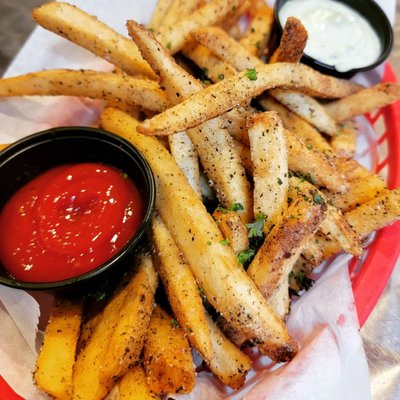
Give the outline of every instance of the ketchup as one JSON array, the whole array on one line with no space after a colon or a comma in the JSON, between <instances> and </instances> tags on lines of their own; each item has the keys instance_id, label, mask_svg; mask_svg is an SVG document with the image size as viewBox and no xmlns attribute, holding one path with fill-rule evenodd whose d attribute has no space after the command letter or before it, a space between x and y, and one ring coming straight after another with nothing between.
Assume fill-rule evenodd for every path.
<instances>
[{"instance_id":1,"label":"ketchup","mask_svg":"<svg viewBox=\"0 0 400 400\"><path fill-rule=\"evenodd\" d=\"M138 190L132 180L115 168L97 163L82 163L78 164L57 166L40 175L21 188L7 203L0 214L0 260L9 273L18 280L29 282L52 282L78 276L99 266L122 249L139 227L144 214L143 204Z\"/></svg>"}]
</instances>

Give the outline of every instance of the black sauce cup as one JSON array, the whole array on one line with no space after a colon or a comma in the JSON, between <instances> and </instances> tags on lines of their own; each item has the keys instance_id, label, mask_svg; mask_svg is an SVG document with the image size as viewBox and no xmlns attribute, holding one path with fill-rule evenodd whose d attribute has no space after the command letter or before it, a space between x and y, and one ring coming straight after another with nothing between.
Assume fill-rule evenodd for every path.
<instances>
[{"instance_id":1,"label":"black sauce cup","mask_svg":"<svg viewBox=\"0 0 400 400\"><path fill-rule=\"evenodd\" d=\"M31 135L16 142L0 152L0 211L14 193L28 182L43 172L58 165L87 162L97 162L115 167L128 175L134 182L139 190L144 206L144 213L142 221L138 229L123 248L110 259L96 268L84 274L65 280L53 282L25 282L15 279L8 274L4 266L0 264L0 284L19 289L49 291L59 294L70 294L88 292L103 285L105 281L113 279L113 276L121 276L136 250L144 246L146 235L154 208L155 198L155 183L153 174L147 162L138 150L127 141L109 132L99 129L78 126L54 128ZM8 233L0 232L1 236Z\"/></svg>"},{"instance_id":2,"label":"black sauce cup","mask_svg":"<svg viewBox=\"0 0 400 400\"><path fill-rule=\"evenodd\" d=\"M393 30L387 16L376 2L372 0L334 0L346 5L356 11L365 18L377 34L381 44L381 53L374 63L366 66L352 69L347 71L341 72L335 69L335 67L322 62L305 54L303 56L301 62L325 74L331 75L340 78L349 79L359 72L371 70L379 65L387 59L391 51L393 44ZM279 18L279 12L283 5L290 0L276 0L274 7L275 17L275 27L278 39L282 33L283 28Z\"/></svg>"}]
</instances>

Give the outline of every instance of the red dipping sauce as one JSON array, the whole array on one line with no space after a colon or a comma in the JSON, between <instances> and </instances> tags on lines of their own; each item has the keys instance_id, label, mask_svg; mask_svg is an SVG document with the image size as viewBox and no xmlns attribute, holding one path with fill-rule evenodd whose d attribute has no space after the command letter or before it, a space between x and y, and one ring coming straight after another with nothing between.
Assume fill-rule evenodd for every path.
<instances>
[{"instance_id":1,"label":"red dipping sauce","mask_svg":"<svg viewBox=\"0 0 400 400\"><path fill-rule=\"evenodd\" d=\"M133 181L117 169L97 163L84 163L58 166L40 175L21 188L7 203L0 214L0 260L10 275L19 280L29 282L52 282L71 278L93 270L109 259L124 247L138 228L143 218L144 208L139 192Z\"/></svg>"}]
</instances>

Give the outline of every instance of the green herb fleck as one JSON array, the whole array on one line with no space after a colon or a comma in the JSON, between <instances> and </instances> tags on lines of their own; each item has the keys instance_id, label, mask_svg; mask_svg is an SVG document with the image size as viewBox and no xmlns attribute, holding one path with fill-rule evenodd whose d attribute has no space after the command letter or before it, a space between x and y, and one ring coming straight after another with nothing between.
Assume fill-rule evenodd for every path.
<instances>
[{"instance_id":1,"label":"green herb fleck","mask_svg":"<svg viewBox=\"0 0 400 400\"><path fill-rule=\"evenodd\" d=\"M309 279L303 271L291 271L289 275L289 280L294 279L296 283L300 288L301 289L309 290L312 286L314 282L314 280L310 278Z\"/></svg>"},{"instance_id":2,"label":"green herb fleck","mask_svg":"<svg viewBox=\"0 0 400 400\"><path fill-rule=\"evenodd\" d=\"M169 42L166 44L166 48L170 50L171 50L171 45L172 47L171 42Z\"/></svg>"},{"instance_id":3,"label":"green herb fleck","mask_svg":"<svg viewBox=\"0 0 400 400\"><path fill-rule=\"evenodd\" d=\"M243 251L237 254L237 258L238 262L242 265L244 265L250 261L254 256L255 254L255 250L251 248L248 249Z\"/></svg>"},{"instance_id":4,"label":"green herb fleck","mask_svg":"<svg viewBox=\"0 0 400 400\"><path fill-rule=\"evenodd\" d=\"M207 241L207 245L211 246L210 245L213 243L211 241Z\"/></svg>"},{"instance_id":5,"label":"green herb fleck","mask_svg":"<svg viewBox=\"0 0 400 400\"><path fill-rule=\"evenodd\" d=\"M224 73L223 75L222 73L218 75L218 79L221 80L225 79L224 78Z\"/></svg>"},{"instance_id":6,"label":"green herb fleck","mask_svg":"<svg viewBox=\"0 0 400 400\"><path fill-rule=\"evenodd\" d=\"M324 204L326 203L324 198L318 193L316 193L315 195L314 193L313 199L314 203L319 204Z\"/></svg>"},{"instance_id":7,"label":"green herb fleck","mask_svg":"<svg viewBox=\"0 0 400 400\"><path fill-rule=\"evenodd\" d=\"M255 68L251 68L253 69L247 69L247 73L246 71L245 75L249 80L253 81L257 80L257 72Z\"/></svg>"},{"instance_id":8,"label":"green herb fleck","mask_svg":"<svg viewBox=\"0 0 400 400\"><path fill-rule=\"evenodd\" d=\"M174 328L178 328L179 326L179 324L177 320L173 319L171 319L170 322L172 327Z\"/></svg>"},{"instance_id":9,"label":"green herb fleck","mask_svg":"<svg viewBox=\"0 0 400 400\"><path fill-rule=\"evenodd\" d=\"M229 243L230 243L228 239L223 239L225 240L221 240L220 243L225 246L229 245Z\"/></svg>"},{"instance_id":10,"label":"green herb fleck","mask_svg":"<svg viewBox=\"0 0 400 400\"><path fill-rule=\"evenodd\" d=\"M307 144L306 148L307 146L307 149L312 150L313 148L314 147L310 144Z\"/></svg>"},{"instance_id":11,"label":"green herb fleck","mask_svg":"<svg viewBox=\"0 0 400 400\"><path fill-rule=\"evenodd\" d=\"M259 41L257 41L255 45L256 48L259 49L261 48L261 42Z\"/></svg>"},{"instance_id":12,"label":"green herb fleck","mask_svg":"<svg viewBox=\"0 0 400 400\"><path fill-rule=\"evenodd\" d=\"M246 226L249 230L248 236L249 238L258 237L263 237L263 229L266 218L265 214L260 213L256 216L256 220L252 223L246 224Z\"/></svg>"},{"instance_id":13,"label":"green herb fleck","mask_svg":"<svg viewBox=\"0 0 400 400\"><path fill-rule=\"evenodd\" d=\"M277 179L277 183L280 185L284 184L283 183L282 179L278 177Z\"/></svg>"}]
</instances>

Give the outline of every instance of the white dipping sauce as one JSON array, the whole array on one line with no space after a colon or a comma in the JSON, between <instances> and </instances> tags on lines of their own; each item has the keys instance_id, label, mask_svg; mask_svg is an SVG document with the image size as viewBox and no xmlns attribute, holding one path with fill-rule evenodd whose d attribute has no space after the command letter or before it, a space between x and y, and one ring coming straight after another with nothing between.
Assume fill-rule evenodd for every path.
<instances>
[{"instance_id":1,"label":"white dipping sauce","mask_svg":"<svg viewBox=\"0 0 400 400\"><path fill-rule=\"evenodd\" d=\"M283 5L279 13L279 19L283 27L289 15L298 18L305 27L308 33L308 39L305 51L307 55L328 65L334 66L337 71L344 72L356 68L369 65L377 60L381 52L381 43L376 33L363 16L343 3L332 0L290 0Z\"/></svg>"}]
</instances>

